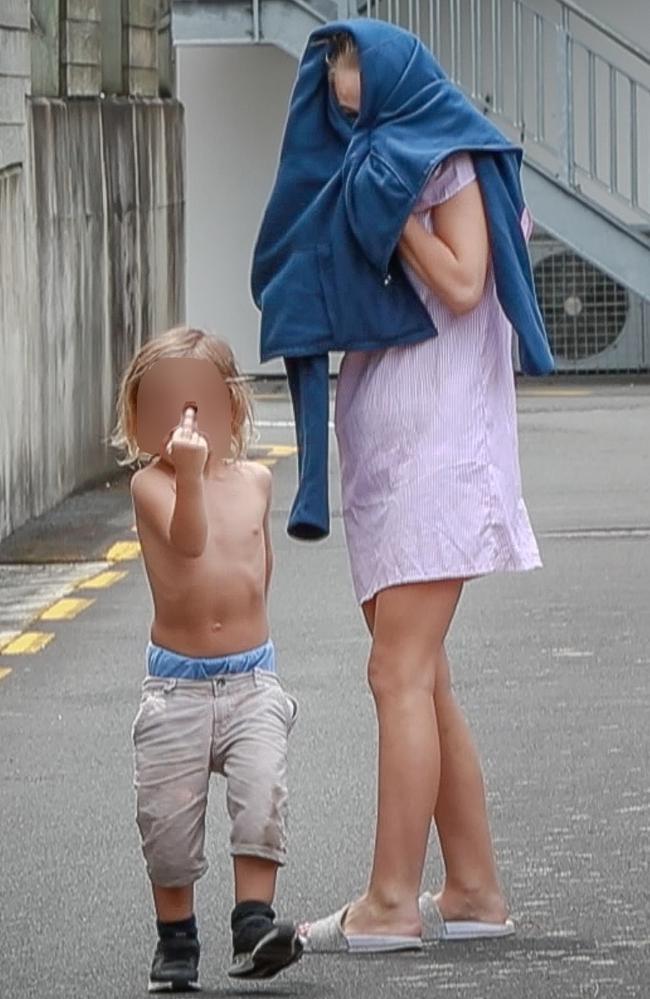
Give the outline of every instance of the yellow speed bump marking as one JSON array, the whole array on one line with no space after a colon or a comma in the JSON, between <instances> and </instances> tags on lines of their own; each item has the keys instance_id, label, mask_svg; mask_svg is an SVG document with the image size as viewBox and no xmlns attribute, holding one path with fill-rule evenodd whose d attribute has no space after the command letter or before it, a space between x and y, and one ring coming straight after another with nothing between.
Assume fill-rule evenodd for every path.
<instances>
[{"instance_id":1,"label":"yellow speed bump marking","mask_svg":"<svg viewBox=\"0 0 650 999\"><path fill-rule=\"evenodd\" d=\"M23 633L3 648L2 655L11 655L30 654L38 652L45 648L54 637L53 633L29 631Z\"/></svg>"},{"instance_id":2,"label":"yellow speed bump marking","mask_svg":"<svg viewBox=\"0 0 650 999\"><path fill-rule=\"evenodd\" d=\"M0 668L0 681L8 676L12 671L10 668Z\"/></svg>"},{"instance_id":3,"label":"yellow speed bump marking","mask_svg":"<svg viewBox=\"0 0 650 999\"><path fill-rule=\"evenodd\" d=\"M128 575L128 571L108 570L86 580L81 582L77 585L77 589L83 589L87 588L94 589L102 589L110 587Z\"/></svg>"},{"instance_id":4,"label":"yellow speed bump marking","mask_svg":"<svg viewBox=\"0 0 650 999\"><path fill-rule=\"evenodd\" d=\"M114 543L104 557L107 561L114 562L128 561L137 559L141 553L140 543L136 541L122 541Z\"/></svg>"},{"instance_id":5,"label":"yellow speed bump marking","mask_svg":"<svg viewBox=\"0 0 650 999\"><path fill-rule=\"evenodd\" d=\"M62 598L44 611L39 617L43 620L52 621L69 620L73 619L82 611L94 603L94 598Z\"/></svg>"}]
</instances>

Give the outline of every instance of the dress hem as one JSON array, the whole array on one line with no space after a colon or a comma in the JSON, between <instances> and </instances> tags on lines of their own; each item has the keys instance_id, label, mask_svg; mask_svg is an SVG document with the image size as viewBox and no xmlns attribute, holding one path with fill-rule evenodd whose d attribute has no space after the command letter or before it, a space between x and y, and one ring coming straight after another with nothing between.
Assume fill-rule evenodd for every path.
<instances>
[{"instance_id":1,"label":"dress hem","mask_svg":"<svg viewBox=\"0 0 650 999\"><path fill-rule=\"evenodd\" d=\"M386 581L372 588L367 595L361 597L357 596L357 602L361 606L371 600L384 590L399 586L430 582L439 582L447 580L459 579L469 581L491 575L502 573L530 572L542 568L544 564L538 559L529 563L492 567L481 570L473 569L467 569L456 571L448 571L443 574L433 573L422 573Z\"/></svg>"}]
</instances>

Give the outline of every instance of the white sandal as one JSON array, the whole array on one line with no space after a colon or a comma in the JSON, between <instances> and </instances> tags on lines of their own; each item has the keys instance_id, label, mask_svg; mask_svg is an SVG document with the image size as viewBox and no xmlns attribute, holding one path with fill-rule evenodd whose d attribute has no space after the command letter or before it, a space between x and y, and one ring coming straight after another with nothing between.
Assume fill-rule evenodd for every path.
<instances>
[{"instance_id":1,"label":"white sandal","mask_svg":"<svg viewBox=\"0 0 650 999\"><path fill-rule=\"evenodd\" d=\"M420 937L393 935L346 935L343 929L343 925L349 906L345 906L337 912L307 925L300 938L306 953L340 953L373 954L421 950L423 945Z\"/></svg>"},{"instance_id":2,"label":"white sandal","mask_svg":"<svg viewBox=\"0 0 650 999\"><path fill-rule=\"evenodd\" d=\"M477 921L444 920L441 914L433 893L425 892L420 896L419 903L422 926L422 937L424 941L462 941L486 939L499 939L514 935L516 931L512 919L507 919L502 923L493 923Z\"/></svg>"}]
</instances>

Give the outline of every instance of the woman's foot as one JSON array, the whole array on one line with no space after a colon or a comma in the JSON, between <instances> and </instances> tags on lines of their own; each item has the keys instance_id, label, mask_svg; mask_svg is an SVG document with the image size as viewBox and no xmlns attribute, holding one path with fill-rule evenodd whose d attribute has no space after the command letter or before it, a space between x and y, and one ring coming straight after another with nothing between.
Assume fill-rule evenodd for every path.
<instances>
[{"instance_id":1,"label":"woman's foot","mask_svg":"<svg viewBox=\"0 0 650 999\"><path fill-rule=\"evenodd\" d=\"M509 914L505 901L501 893L497 891L458 889L446 886L441 892L432 895L442 918L445 922L466 921L501 924L506 922Z\"/></svg>"},{"instance_id":2,"label":"woman's foot","mask_svg":"<svg viewBox=\"0 0 650 999\"><path fill-rule=\"evenodd\" d=\"M419 937L421 932L421 923L416 901L412 906L389 906L379 905L367 895L349 905L342 928L347 936L379 935L406 936Z\"/></svg>"},{"instance_id":3,"label":"woman's foot","mask_svg":"<svg viewBox=\"0 0 650 999\"><path fill-rule=\"evenodd\" d=\"M306 952L322 954L328 953L373 954L395 952L418 951L422 949L422 940L421 933L397 933L395 920L379 922L376 917L370 925L359 927L365 931L348 930L347 917L350 906L345 906L336 912L313 922L301 924L298 931ZM356 906L365 903L368 899L362 899Z\"/></svg>"}]
</instances>

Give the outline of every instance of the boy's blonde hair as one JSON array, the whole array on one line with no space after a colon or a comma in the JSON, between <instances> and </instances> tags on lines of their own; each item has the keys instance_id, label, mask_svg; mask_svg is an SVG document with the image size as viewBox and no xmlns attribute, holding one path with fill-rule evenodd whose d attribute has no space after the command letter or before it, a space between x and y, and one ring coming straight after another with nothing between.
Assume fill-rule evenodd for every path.
<instances>
[{"instance_id":1,"label":"boy's blonde hair","mask_svg":"<svg viewBox=\"0 0 650 999\"><path fill-rule=\"evenodd\" d=\"M138 388L143 375L159 360L165 358L198 358L213 362L228 385L231 407L231 457L236 460L244 456L251 439L253 422L251 394L245 381L240 372L232 350L227 343L203 330L186 326L178 326L147 342L131 360L122 378L117 401L117 423L110 443L126 455L118 462L125 466L145 458L138 445L136 437Z\"/></svg>"}]
</instances>

